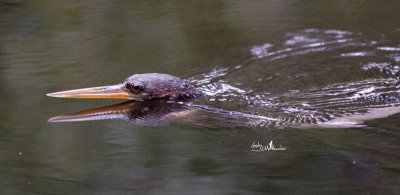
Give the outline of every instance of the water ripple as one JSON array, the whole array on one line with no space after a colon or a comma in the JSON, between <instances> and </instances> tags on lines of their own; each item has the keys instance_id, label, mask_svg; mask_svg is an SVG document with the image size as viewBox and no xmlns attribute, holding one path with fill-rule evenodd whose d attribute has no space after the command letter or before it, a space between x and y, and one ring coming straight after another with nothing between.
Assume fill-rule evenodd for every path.
<instances>
[{"instance_id":1,"label":"water ripple","mask_svg":"<svg viewBox=\"0 0 400 195\"><path fill-rule=\"evenodd\" d=\"M210 105L216 106L241 113L243 117L251 115L279 118L280 122L268 123L258 123L253 120L246 121L252 124L275 125L286 125L298 123L319 123L329 121L335 118L356 115L371 112L375 109L388 108L399 105L400 99L398 92L399 84L397 77L400 68L397 64L399 55L397 47L383 46L375 46L383 44L378 40L369 40L364 38L358 33L331 29L327 30L313 29L306 29L301 31L287 34L287 39L280 44L265 43L251 47L250 52L254 57L252 62L227 68L217 67L210 72L202 74L202 77L192 78L196 86L208 96L208 100L219 103ZM324 53L325 58L347 59L351 57L358 58L386 60L382 62L371 61L363 64L347 65L352 67L359 66L358 70L354 70L354 78L363 77L363 71L368 71L376 69L390 78L380 78L377 74L365 79L334 83L320 88L294 89L281 94L271 94L267 88L257 88L248 83L253 79L260 83L268 84L271 80L276 79L288 74L284 69L274 68L274 74L265 78L261 77L251 78L234 78L242 72L256 69L261 70L262 66L270 67L268 63L277 60L281 60L281 62L290 61L301 56L308 57L318 52ZM312 72L309 74L296 72L296 75L287 75L288 79L311 79ZM392 52L384 55L376 51ZM225 117L231 117L228 113Z\"/></svg>"}]
</instances>

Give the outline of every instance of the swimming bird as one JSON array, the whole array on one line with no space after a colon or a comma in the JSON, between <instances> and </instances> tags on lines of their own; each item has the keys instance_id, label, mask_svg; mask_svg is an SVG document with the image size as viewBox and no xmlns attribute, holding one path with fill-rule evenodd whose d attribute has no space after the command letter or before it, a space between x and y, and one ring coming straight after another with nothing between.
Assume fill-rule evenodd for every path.
<instances>
[{"instance_id":1,"label":"swimming bird","mask_svg":"<svg viewBox=\"0 0 400 195\"><path fill-rule=\"evenodd\" d=\"M155 73L148 73L144 74L135 74L129 77L119 84L107 86L95 87L71 90L52 93L47 94L47 96L62 98L88 98L111 99L120 99L142 101L140 100L158 99L181 100L186 100L196 98L202 95L202 93L196 89L186 81L172 75Z\"/></svg>"},{"instance_id":2,"label":"swimming bird","mask_svg":"<svg viewBox=\"0 0 400 195\"><path fill-rule=\"evenodd\" d=\"M290 94L290 98L286 98L286 102L281 102L282 106L297 107L304 107L303 111L298 109L293 112L289 112L284 108L279 114L282 116L274 117L258 115L226 110L198 105L192 105L188 107L179 107L179 109L172 104L155 102L145 103L150 100L190 100L202 96L203 94L186 81L172 75L155 73L149 73L145 74L135 74L129 77L119 84L107 86L95 87L71 90L52 93L47 94L47 96L64 98L92 98L132 100L136 102L143 102L143 104L133 104L129 103L85 111L72 114L55 117L48 121L53 122L81 121L119 118L132 120L148 118L147 116L152 116L148 122L153 123L154 116L161 121L171 121L171 119L187 117L200 110L208 112L221 114L221 116L225 116L250 120L244 124L251 126L260 124L263 126L293 126L310 127L314 126L321 127L356 127L363 126L363 121L379 118L383 118L396 113L400 113L400 107L397 98L386 98L375 106L369 104L363 105L359 105L358 98L349 98L347 88L341 94L333 85L334 93L329 93L329 87L323 88L323 97L318 90L314 90L308 93ZM388 87L384 86L385 94L389 95L393 93L398 94L397 89L393 90L396 85ZM323 101L319 109L318 104L311 106L303 102L298 103L298 99L305 101L314 102L318 103L322 99ZM381 79L373 82L378 86L383 84ZM364 86L363 82L359 83L353 83L349 86L360 85ZM338 112L344 108L348 108L351 106L349 110L344 112ZM324 102L331 102L327 106ZM315 110L308 110L313 107ZM389 83L385 80L384 84ZM338 106L343 106L339 109L338 110ZM368 81L369 85L372 81Z\"/></svg>"},{"instance_id":3,"label":"swimming bird","mask_svg":"<svg viewBox=\"0 0 400 195\"><path fill-rule=\"evenodd\" d=\"M46 94L47 96L63 98L89 98L112 99L122 99L131 101L115 105L83 111L71 114L54 117L48 120L51 122L68 122L113 119L122 119L132 121L138 124L158 124L162 121L164 122L171 121L177 118L188 118L200 110L208 112L224 114L235 117L254 118L260 120L276 120L271 118L232 111L228 111L220 109L203 106L186 106L183 104L176 104L167 100L180 101L191 100L203 96L202 92L198 91L195 87L184 80L174 76L166 74L151 73L145 74L135 74L129 77L119 84L107 86L95 87L70 90Z\"/></svg>"}]
</instances>

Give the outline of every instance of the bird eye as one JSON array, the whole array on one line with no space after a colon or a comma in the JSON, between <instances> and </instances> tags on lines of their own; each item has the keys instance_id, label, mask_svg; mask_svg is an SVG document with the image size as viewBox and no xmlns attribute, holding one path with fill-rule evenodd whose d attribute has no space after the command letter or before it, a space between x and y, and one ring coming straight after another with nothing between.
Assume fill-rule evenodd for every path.
<instances>
[{"instance_id":1,"label":"bird eye","mask_svg":"<svg viewBox=\"0 0 400 195\"><path fill-rule=\"evenodd\" d=\"M140 83L128 83L128 85L130 89L133 93L138 94L143 90L143 85Z\"/></svg>"}]
</instances>

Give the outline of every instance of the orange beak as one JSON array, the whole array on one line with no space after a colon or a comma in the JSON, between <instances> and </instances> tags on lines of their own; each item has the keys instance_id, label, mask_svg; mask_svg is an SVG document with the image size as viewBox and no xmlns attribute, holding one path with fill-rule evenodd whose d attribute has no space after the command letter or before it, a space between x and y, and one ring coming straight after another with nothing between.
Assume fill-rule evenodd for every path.
<instances>
[{"instance_id":1,"label":"orange beak","mask_svg":"<svg viewBox=\"0 0 400 195\"><path fill-rule=\"evenodd\" d=\"M100 99L119 99L132 100L136 100L141 98L141 95L137 95L129 92L125 89L125 85L123 84L119 84L117 85L105 86L88 88L78 89L58 92L46 94L46 95L51 97L66 98L82 98L95 99L93 98Z\"/></svg>"}]
</instances>

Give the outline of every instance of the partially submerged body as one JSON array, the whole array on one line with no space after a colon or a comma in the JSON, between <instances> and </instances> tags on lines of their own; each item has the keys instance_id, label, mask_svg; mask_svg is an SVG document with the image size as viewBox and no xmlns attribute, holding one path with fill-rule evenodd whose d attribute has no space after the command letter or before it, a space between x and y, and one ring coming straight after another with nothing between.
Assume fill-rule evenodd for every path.
<instances>
[{"instance_id":1,"label":"partially submerged body","mask_svg":"<svg viewBox=\"0 0 400 195\"><path fill-rule=\"evenodd\" d=\"M173 121L182 121L186 123L199 123L203 126L207 125L208 121L198 113L205 112L219 115L222 123L230 119L236 123L233 125L248 126L277 127L332 127L336 128L357 127L361 126L365 120L369 120L377 118L382 118L400 112L398 104L388 100L386 105L381 106L379 105L375 106L371 105L367 107L358 107L356 102L347 99L347 89L342 93L335 89L333 94L327 94L323 97L317 90L310 93L301 93L296 95L290 94L280 106L293 107L297 107L296 110L305 110L298 113L292 111L288 113L284 110L277 112L278 116L268 111L264 114L254 114L242 112L226 110L188 103L203 95L194 86L183 80L167 74L150 73L148 74L136 74L126 79L123 83L115 85L72 90L48 94L48 96L68 98L104 98L134 100L124 103L80 112L72 114L55 117L49 120L51 122L63 122L97 120L110 119L121 119L131 121L137 124L155 125L164 124ZM342 113L343 107L337 107L341 105L351 107L347 112ZM307 101L312 100L318 104L309 106ZM390 90L382 94L394 92ZM291 98L297 100L293 103ZM296 101L302 98L302 102ZM325 93L328 88L324 88Z\"/></svg>"}]
</instances>

